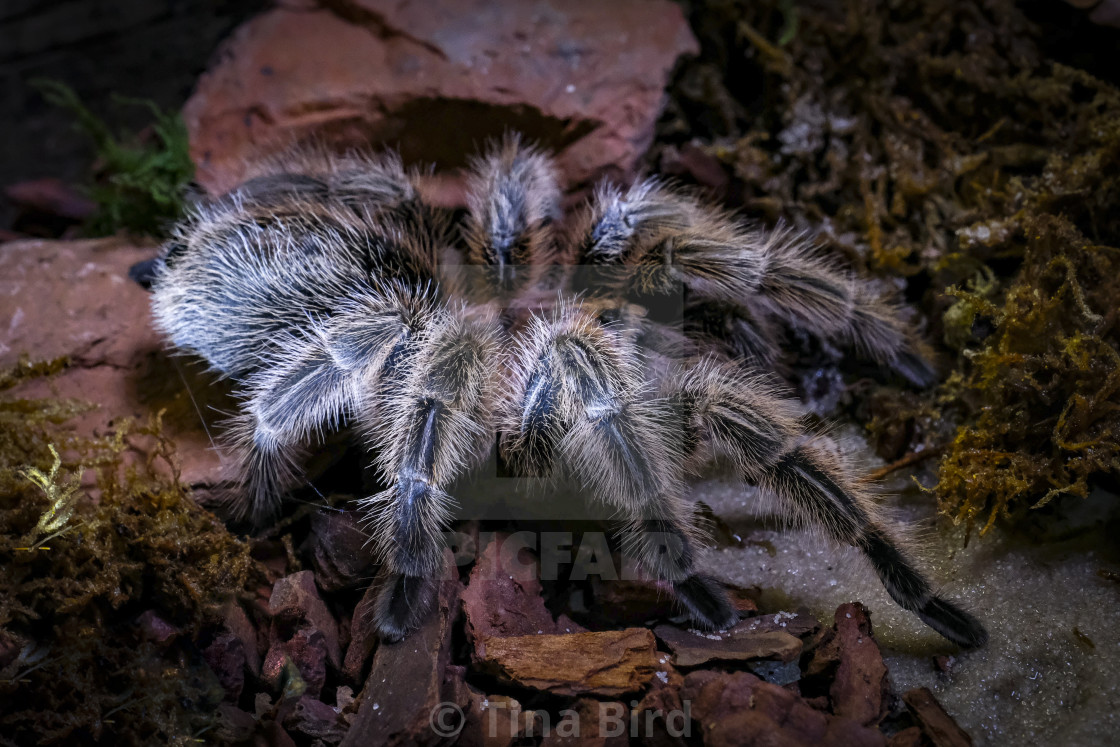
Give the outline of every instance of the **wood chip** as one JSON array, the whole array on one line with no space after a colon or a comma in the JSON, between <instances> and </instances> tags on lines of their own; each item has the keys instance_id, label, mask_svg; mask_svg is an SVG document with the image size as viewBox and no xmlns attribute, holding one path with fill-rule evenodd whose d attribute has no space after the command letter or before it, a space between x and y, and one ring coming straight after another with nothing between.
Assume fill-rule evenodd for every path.
<instances>
[{"instance_id":1,"label":"wood chip","mask_svg":"<svg viewBox=\"0 0 1120 747\"><path fill-rule=\"evenodd\" d=\"M903 699L919 721L922 731L936 747L969 747L972 743L972 739L952 718L942 707L928 688L916 688L903 693Z\"/></svg>"},{"instance_id":2,"label":"wood chip","mask_svg":"<svg viewBox=\"0 0 1120 747\"><path fill-rule=\"evenodd\" d=\"M619 631L590 632L567 635L535 635L488 638L481 647L480 668L508 682L559 695L577 695L590 694L612 697L638 691L654 678L660 666L653 633L647 629L631 628Z\"/></svg>"},{"instance_id":3,"label":"wood chip","mask_svg":"<svg viewBox=\"0 0 1120 747\"><path fill-rule=\"evenodd\" d=\"M693 724L700 732L699 736L706 747L745 747L843 745L847 747L883 747L886 740L878 730L864 726L850 719L828 715L813 708L796 694L782 687L765 682L751 674L743 672L728 674L709 671L696 671L687 675L681 693L682 701L689 704Z\"/></svg>"},{"instance_id":4,"label":"wood chip","mask_svg":"<svg viewBox=\"0 0 1120 747\"><path fill-rule=\"evenodd\" d=\"M375 653L371 670L361 694L362 701L352 726L342 743L343 747L377 747L383 745L427 745L441 743L442 737L432 728L432 712L439 704L448 701L449 689L446 673L450 660L452 630L459 608L460 583L453 579L441 582L437 607L420 628L401 641L380 644ZM444 561L450 567L453 562L448 551Z\"/></svg>"},{"instance_id":5,"label":"wood chip","mask_svg":"<svg viewBox=\"0 0 1120 747\"><path fill-rule=\"evenodd\" d=\"M674 664L679 667L687 668L699 666L710 662L745 661L756 659L777 659L783 661L791 661L800 655L803 646L800 639L783 630L767 630L741 624L729 631L720 633L706 633L681 629L670 625L657 626L653 633L674 653Z\"/></svg>"}]
</instances>

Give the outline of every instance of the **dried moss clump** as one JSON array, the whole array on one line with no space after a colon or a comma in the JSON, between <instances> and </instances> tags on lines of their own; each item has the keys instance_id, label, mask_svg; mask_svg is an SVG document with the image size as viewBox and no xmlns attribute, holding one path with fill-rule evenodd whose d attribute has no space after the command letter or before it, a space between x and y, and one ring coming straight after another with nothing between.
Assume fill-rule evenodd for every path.
<instances>
[{"instance_id":1,"label":"dried moss clump","mask_svg":"<svg viewBox=\"0 0 1120 747\"><path fill-rule=\"evenodd\" d=\"M260 577L246 544L231 536L216 518L199 508L176 479L174 456L157 419L145 425L123 424L111 438L80 439L65 428L67 421L90 406L70 401L0 399L0 703L0 744L189 744L206 732L224 692L190 640L223 602L245 594ZM172 646L145 638L138 618L149 610L184 632Z\"/></svg>"},{"instance_id":2,"label":"dried moss clump","mask_svg":"<svg viewBox=\"0 0 1120 747\"><path fill-rule=\"evenodd\" d=\"M944 358L953 365L942 388L917 395L881 387L853 409L869 421L874 439L892 460L916 452L942 455L935 491L943 511L981 531L1062 495L1086 495L1094 481L1120 476L1120 391L1117 380L1120 220L1120 96L1113 86L1044 57L1041 33L1013 2L851 0L835 4L797 3L795 32L790 33L789 3L710 0L688 6L704 52L680 70L661 138L677 148L689 145L722 164L733 178L723 189L728 203L772 222L781 219L818 231L820 242L859 268L891 279L926 316L929 337L945 341Z\"/></svg>"},{"instance_id":3,"label":"dried moss clump","mask_svg":"<svg viewBox=\"0 0 1120 747\"><path fill-rule=\"evenodd\" d=\"M1120 473L1120 343L1115 322L1120 294L1120 251L1091 244L1068 222L1049 215L1025 220L1023 240L1027 247L1022 268L995 302L976 291L957 291L959 302L945 315L961 330L991 327L982 340L964 347L967 364L947 382L945 389L968 405L969 418L961 425L941 464L936 491L946 507L971 525L981 520L983 533L1001 516L1008 518L1028 507L1039 507L1064 494L1086 497L1094 476Z\"/></svg>"}]
</instances>

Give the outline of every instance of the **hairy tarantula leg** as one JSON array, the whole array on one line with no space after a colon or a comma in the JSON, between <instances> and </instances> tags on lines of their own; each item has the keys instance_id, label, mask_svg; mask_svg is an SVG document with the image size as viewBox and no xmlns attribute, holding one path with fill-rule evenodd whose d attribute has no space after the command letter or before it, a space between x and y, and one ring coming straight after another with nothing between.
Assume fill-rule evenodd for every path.
<instances>
[{"instance_id":1,"label":"hairy tarantula leg","mask_svg":"<svg viewBox=\"0 0 1120 747\"><path fill-rule=\"evenodd\" d=\"M442 531L448 522L454 501L446 491L455 478L473 468L490 451L494 431L492 420L495 403L495 375L499 367L497 340L493 323L487 320L473 322L445 312L415 344L398 373L400 382L363 424L368 441L381 445L379 466L390 488L365 500L374 530L372 539L383 558L387 578L376 603L376 625L386 639L397 640L416 627L428 610L442 564Z\"/></svg>"},{"instance_id":2,"label":"hairy tarantula leg","mask_svg":"<svg viewBox=\"0 0 1120 747\"><path fill-rule=\"evenodd\" d=\"M744 306L715 302L697 302L685 308L685 331L692 337L708 341L723 341L735 358L742 360L762 370L775 370L780 350L772 321Z\"/></svg>"},{"instance_id":3,"label":"hairy tarantula leg","mask_svg":"<svg viewBox=\"0 0 1120 747\"><path fill-rule=\"evenodd\" d=\"M914 613L928 625L949 640L965 648L976 648L985 645L988 635L982 624L972 615L936 594L929 582L886 531L874 518L868 502L842 481L841 474L825 453L808 445L799 445L782 456L759 481L762 486L796 505L799 512L806 516L829 516L825 524L835 539L858 547L868 558L892 599L902 607Z\"/></svg>"},{"instance_id":4,"label":"hairy tarantula leg","mask_svg":"<svg viewBox=\"0 0 1120 747\"><path fill-rule=\"evenodd\" d=\"M222 501L231 516L239 520L249 520L256 528L261 528L277 517L283 496L296 485L302 472L299 466L303 451L298 443L283 441L267 431L258 431L256 418L249 412L243 412L233 418L225 436L230 445L234 459L235 489L223 497Z\"/></svg>"},{"instance_id":5,"label":"hairy tarantula leg","mask_svg":"<svg viewBox=\"0 0 1120 747\"><path fill-rule=\"evenodd\" d=\"M368 288L357 293L328 321L311 323L306 334L279 337L274 353L268 355L260 369L246 380L247 401L244 414L237 419L233 433L241 460L247 499L236 510L259 524L276 512L283 494L299 480L298 448L314 434L339 427L384 373L392 373L392 367L411 339L422 330L431 313L431 302L423 294L391 286L385 293Z\"/></svg>"},{"instance_id":6,"label":"hairy tarantula leg","mask_svg":"<svg viewBox=\"0 0 1120 747\"><path fill-rule=\"evenodd\" d=\"M333 153L323 145L305 145L285 149L266 157L251 160L247 165L244 182L224 198L265 203L296 197L306 200L331 201L361 210L394 209L417 198L412 176L406 171L399 156L391 152L370 155L354 152L343 155Z\"/></svg>"},{"instance_id":7,"label":"hairy tarantula leg","mask_svg":"<svg viewBox=\"0 0 1120 747\"><path fill-rule=\"evenodd\" d=\"M556 170L551 159L535 148L523 145L518 135L507 135L501 142L492 144L485 155L472 161L468 190L468 213L462 230L468 248L467 259L471 264L488 266L499 288L513 289L517 272L524 274L530 266L550 264L554 248L550 226L560 217L560 192Z\"/></svg>"},{"instance_id":8,"label":"hairy tarantula leg","mask_svg":"<svg viewBox=\"0 0 1120 747\"><path fill-rule=\"evenodd\" d=\"M694 568L695 530L689 508L681 501L680 454L672 448L675 440L668 431L668 413L656 403L639 400L643 383L635 354L622 340L581 309L565 308L550 322L535 316L515 363L517 375L502 444L511 462L537 474L547 474L555 461L564 466L599 499L618 508L626 519L625 549L658 577L671 583L678 599L699 624L714 629L728 628L739 619L725 594L713 580L697 575Z\"/></svg>"},{"instance_id":9,"label":"hairy tarantula leg","mask_svg":"<svg viewBox=\"0 0 1120 747\"><path fill-rule=\"evenodd\" d=\"M618 265L627 289L644 294L674 293L682 283L696 299L759 308L822 336L851 343L875 361L890 366L918 386L928 385L937 377L920 342L901 321L894 306L871 293L863 283L812 248L801 235L781 228L771 232L748 228L724 212L705 206L689 195L672 191L649 179L624 191L614 187L599 188L577 234L579 256L584 263Z\"/></svg>"},{"instance_id":10,"label":"hairy tarantula leg","mask_svg":"<svg viewBox=\"0 0 1120 747\"><path fill-rule=\"evenodd\" d=\"M732 366L705 362L683 373L676 383L676 401L684 420L686 441L696 447L704 444L713 456L731 459L746 480L754 482L783 501L801 523L823 527L833 539L859 548L868 558L892 598L950 641L969 648L984 646L988 635L979 620L936 594L931 585L877 519L874 504L846 480L842 468L822 450L802 441L795 408L789 401L780 399L764 381L744 375Z\"/></svg>"}]
</instances>

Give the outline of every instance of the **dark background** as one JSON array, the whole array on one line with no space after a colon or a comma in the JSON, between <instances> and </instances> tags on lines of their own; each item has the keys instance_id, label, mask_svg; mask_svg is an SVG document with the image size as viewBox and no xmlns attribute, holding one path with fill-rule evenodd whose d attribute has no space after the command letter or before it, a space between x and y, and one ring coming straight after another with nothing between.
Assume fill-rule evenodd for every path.
<instances>
[{"instance_id":1,"label":"dark background","mask_svg":"<svg viewBox=\"0 0 1120 747\"><path fill-rule=\"evenodd\" d=\"M0 0L0 186L45 175L80 181L88 167L92 152L86 138L72 129L72 115L49 106L28 82L37 77L53 78L70 85L93 111L113 124L136 130L151 121L151 114L143 108L112 106L111 94L150 99L165 108L178 109L189 96L195 82L222 39L241 22L271 4L268 0Z\"/></svg>"}]
</instances>

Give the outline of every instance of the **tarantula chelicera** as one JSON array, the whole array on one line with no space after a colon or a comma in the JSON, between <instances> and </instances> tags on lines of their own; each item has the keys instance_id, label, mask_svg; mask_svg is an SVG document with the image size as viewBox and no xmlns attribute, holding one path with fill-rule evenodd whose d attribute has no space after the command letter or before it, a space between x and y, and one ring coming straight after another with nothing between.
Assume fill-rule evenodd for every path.
<instances>
[{"instance_id":1,"label":"tarantula chelicera","mask_svg":"<svg viewBox=\"0 0 1120 747\"><path fill-rule=\"evenodd\" d=\"M244 404L230 431L243 468L239 511L260 521L275 513L284 494L299 484L301 454L325 431L351 427L366 443L387 489L365 500L383 567L375 620L385 638L401 638L417 625L428 609L442 564L442 532L454 500L448 492L496 449L502 463L522 477L562 474L620 513L627 550L667 585L697 625L724 630L738 619L721 586L694 569L697 538L685 481L718 461L780 500L794 517L862 550L894 600L950 640L965 647L983 646L987 634L976 618L940 597L877 517L873 503L820 440L807 437L796 405L766 375L778 358L777 330L782 324L849 345L921 386L934 374L897 310L789 231L757 231L684 192L647 179L627 188L600 185L584 212L562 226L558 177L550 157L510 136L472 162L465 211L438 210L422 199L418 173L406 171L397 157L298 150L253 166L247 182L223 197L194 209L148 267L156 322L177 348L197 354L239 385Z\"/></svg>"}]
</instances>

